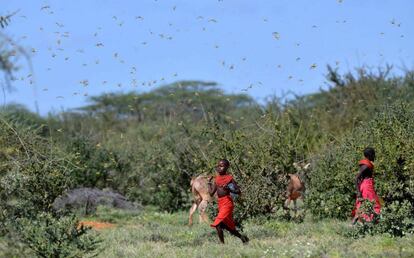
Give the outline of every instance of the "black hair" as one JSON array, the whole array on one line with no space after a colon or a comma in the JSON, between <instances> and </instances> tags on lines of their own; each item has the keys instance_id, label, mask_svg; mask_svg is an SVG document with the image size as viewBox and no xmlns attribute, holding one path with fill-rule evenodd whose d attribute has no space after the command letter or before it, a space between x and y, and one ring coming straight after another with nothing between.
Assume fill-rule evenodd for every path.
<instances>
[{"instance_id":1,"label":"black hair","mask_svg":"<svg viewBox=\"0 0 414 258\"><path fill-rule=\"evenodd\" d=\"M226 159L222 159L218 162L224 162L228 168L230 166L230 162Z\"/></svg>"},{"instance_id":2,"label":"black hair","mask_svg":"<svg viewBox=\"0 0 414 258\"><path fill-rule=\"evenodd\" d=\"M369 147L365 148L363 152L365 157L369 158L375 156L375 151L372 147Z\"/></svg>"}]
</instances>

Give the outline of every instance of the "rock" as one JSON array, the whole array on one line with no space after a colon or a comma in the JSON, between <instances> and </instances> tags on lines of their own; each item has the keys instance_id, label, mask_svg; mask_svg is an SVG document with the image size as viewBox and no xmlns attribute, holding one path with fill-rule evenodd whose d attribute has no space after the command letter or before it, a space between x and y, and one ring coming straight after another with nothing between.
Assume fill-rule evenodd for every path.
<instances>
[{"instance_id":1,"label":"rock","mask_svg":"<svg viewBox=\"0 0 414 258\"><path fill-rule=\"evenodd\" d=\"M68 191L54 200L53 207L54 209L59 211L66 210L83 210L86 215L94 213L99 205L115 208L122 209L133 210L139 207L135 204L128 201L126 197L110 189L106 189L102 190L95 188L76 188Z\"/></svg>"}]
</instances>

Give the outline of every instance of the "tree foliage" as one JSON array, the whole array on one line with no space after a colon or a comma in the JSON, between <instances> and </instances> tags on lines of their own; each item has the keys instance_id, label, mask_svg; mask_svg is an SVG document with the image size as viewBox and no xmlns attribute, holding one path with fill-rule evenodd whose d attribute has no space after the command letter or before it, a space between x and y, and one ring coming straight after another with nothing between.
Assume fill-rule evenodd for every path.
<instances>
[{"instance_id":1,"label":"tree foliage","mask_svg":"<svg viewBox=\"0 0 414 258\"><path fill-rule=\"evenodd\" d=\"M1 114L0 119L0 160L1 164L0 171L0 237L5 236L19 242L25 243L27 247L41 257L62 257L72 253L79 257L82 252L88 252L95 249L96 242L86 234L85 228L78 230L75 220L56 213L52 207L53 201L65 191L74 185L73 171L76 167L76 157L66 153L50 139L42 137L36 129L16 123Z\"/></svg>"}]
</instances>

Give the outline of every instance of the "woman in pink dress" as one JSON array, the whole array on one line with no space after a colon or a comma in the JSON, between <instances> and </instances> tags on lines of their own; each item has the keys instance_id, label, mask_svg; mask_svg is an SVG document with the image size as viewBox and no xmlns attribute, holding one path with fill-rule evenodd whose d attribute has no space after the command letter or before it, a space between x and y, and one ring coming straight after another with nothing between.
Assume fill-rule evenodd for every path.
<instances>
[{"instance_id":1,"label":"woman in pink dress","mask_svg":"<svg viewBox=\"0 0 414 258\"><path fill-rule=\"evenodd\" d=\"M359 162L359 172L356 177L356 186L357 196L354 209L352 213L353 219L353 223L355 223L362 218L368 222L372 221L374 214L367 214L360 211L360 207L364 200L375 201L374 208L373 206L375 214L380 214L381 206L379 198L375 190L374 181L374 164L372 163L375 159L375 150L369 147L364 150L364 157L366 157Z\"/></svg>"}]
</instances>

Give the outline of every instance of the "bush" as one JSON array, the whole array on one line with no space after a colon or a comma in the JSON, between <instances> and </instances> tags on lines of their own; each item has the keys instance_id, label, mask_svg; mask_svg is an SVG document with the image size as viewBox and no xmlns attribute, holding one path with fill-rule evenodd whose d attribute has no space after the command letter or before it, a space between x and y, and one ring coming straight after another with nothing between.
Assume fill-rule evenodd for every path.
<instances>
[{"instance_id":1,"label":"bush","mask_svg":"<svg viewBox=\"0 0 414 258\"><path fill-rule=\"evenodd\" d=\"M120 159L119 155L105 148L98 143L94 143L90 138L81 135L77 135L65 140L65 144L68 152L74 154L76 160L77 166L72 173L72 176L75 180L74 185L84 187L100 188L111 187L117 189L118 187L114 180L119 181L119 176L125 171L130 170L129 162Z\"/></svg>"},{"instance_id":2,"label":"bush","mask_svg":"<svg viewBox=\"0 0 414 258\"><path fill-rule=\"evenodd\" d=\"M2 164L0 171L0 210L2 211L0 215L0 223L6 220L12 220L17 217L28 217L39 212L48 212L52 210L51 205L56 197L62 194L63 191L71 187L73 183L73 179L71 173L75 167L71 156L64 153L50 141L39 136L35 130L17 126L3 119L0 121L0 157Z\"/></svg>"},{"instance_id":3,"label":"bush","mask_svg":"<svg viewBox=\"0 0 414 258\"><path fill-rule=\"evenodd\" d=\"M146 163L139 164L136 168L136 172L131 178L130 184L135 184L127 189L127 196L134 200L141 202L145 205L156 205L162 210L172 212L180 209L189 205L188 198L190 177L187 169L184 163L179 162L181 155L179 150L177 150L179 145L175 146L170 144L170 140L160 142L158 146L143 150L141 158L146 157Z\"/></svg>"},{"instance_id":4,"label":"bush","mask_svg":"<svg viewBox=\"0 0 414 258\"><path fill-rule=\"evenodd\" d=\"M82 226L78 226L78 221L75 216L61 217L58 218L53 216L49 213L40 213L34 219L22 218L13 223L18 239L24 243L39 257L84 257L87 255L93 256L95 251L98 247L100 240L95 235L88 233L89 229Z\"/></svg>"},{"instance_id":5,"label":"bush","mask_svg":"<svg viewBox=\"0 0 414 258\"><path fill-rule=\"evenodd\" d=\"M381 227L384 232L388 232L394 235L398 235L411 230L412 225L403 219L414 217L414 189L412 185L414 178L414 140L411 135L414 130L414 114L411 108L405 105L396 105L391 107L384 107L383 112L379 113L373 120L364 123L352 133L346 137L331 144L321 154L315 158L314 167L310 177L310 189L307 204L314 216L321 217L332 217L345 219L349 217L355 201L355 177L358 170L358 160L362 158L362 150L367 146L375 147L377 154L374 176L376 181L376 191L385 201L383 212L384 225L388 226ZM402 228L396 231L392 230L397 220L393 219L394 213Z\"/></svg>"},{"instance_id":6,"label":"bush","mask_svg":"<svg viewBox=\"0 0 414 258\"><path fill-rule=\"evenodd\" d=\"M237 202L237 206L235 210L235 218L240 222L249 217L273 214L281 208L286 198L285 193L288 180L288 174L296 172L293 163L306 157L307 153L306 131L302 131L290 118L290 114L287 112L274 117L270 114L257 122L256 130L249 131L242 129L237 129L225 131L218 127L209 129L208 133L212 139L212 143L210 149L211 156L209 161L210 167L214 167L218 160L222 158L228 159L231 163L230 172L234 177L241 189L242 193ZM280 217L285 217L283 213Z\"/></svg>"},{"instance_id":7,"label":"bush","mask_svg":"<svg viewBox=\"0 0 414 258\"><path fill-rule=\"evenodd\" d=\"M64 152L50 140L41 137L35 129L17 125L12 122L0 117L0 158L2 165L0 169L0 236L5 236L13 237L17 242L21 241L35 251L37 255L44 257L61 257L71 254L78 257L85 253L95 249L95 243L91 237L84 237L86 229L77 230L75 218L61 217L53 212L52 202L66 190L72 187L74 183L73 172L76 166L74 157Z\"/></svg>"},{"instance_id":8,"label":"bush","mask_svg":"<svg viewBox=\"0 0 414 258\"><path fill-rule=\"evenodd\" d=\"M399 237L414 233L414 219L412 215L412 211L413 207L408 201L404 201L400 203L399 201L395 201L385 206L383 210L379 219L379 225L375 228L375 232L388 234L392 236L399 236Z\"/></svg>"},{"instance_id":9,"label":"bush","mask_svg":"<svg viewBox=\"0 0 414 258\"><path fill-rule=\"evenodd\" d=\"M385 234L394 237L401 237L410 234L414 233L414 220L411 216L411 210L412 208L409 202L406 201L402 203L396 201L391 204L384 207L383 208L380 215L375 214L373 211L373 202L366 202L365 209L362 209L369 214L374 214L374 219L369 222L363 221L359 223L352 229L345 234L352 237L357 238L362 237L366 235Z\"/></svg>"}]
</instances>

